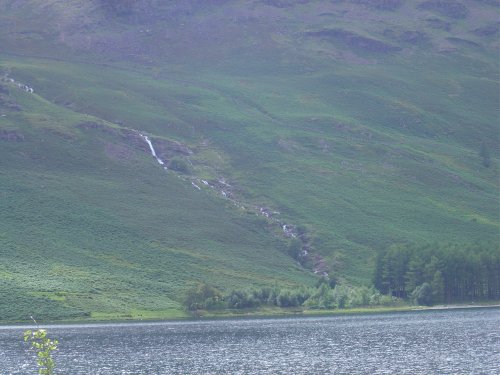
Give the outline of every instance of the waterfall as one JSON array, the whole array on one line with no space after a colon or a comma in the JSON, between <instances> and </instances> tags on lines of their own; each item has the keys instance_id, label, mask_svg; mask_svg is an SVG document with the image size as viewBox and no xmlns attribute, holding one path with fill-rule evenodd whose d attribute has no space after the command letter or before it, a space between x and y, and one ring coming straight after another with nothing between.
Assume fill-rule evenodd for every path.
<instances>
[{"instance_id":1,"label":"waterfall","mask_svg":"<svg viewBox=\"0 0 500 375\"><path fill-rule=\"evenodd\" d=\"M148 144L152 155L157 161L160 165L164 165L164 163L157 155L151 141L148 136L147 136L140 133L139 134L147 143Z\"/></svg>"},{"instance_id":2,"label":"waterfall","mask_svg":"<svg viewBox=\"0 0 500 375\"><path fill-rule=\"evenodd\" d=\"M15 85L20 89L32 94L34 93L34 89L31 87L22 83L16 81L12 78L9 77L8 74L7 74L0 78L2 81L11 83Z\"/></svg>"}]
</instances>

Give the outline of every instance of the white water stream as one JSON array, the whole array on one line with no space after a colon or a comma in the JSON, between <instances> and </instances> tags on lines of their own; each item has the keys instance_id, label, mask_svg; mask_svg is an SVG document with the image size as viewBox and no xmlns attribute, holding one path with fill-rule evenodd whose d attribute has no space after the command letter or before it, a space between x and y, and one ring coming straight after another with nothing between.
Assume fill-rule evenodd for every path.
<instances>
[{"instance_id":1,"label":"white water stream","mask_svg":"<svg viewBox=\"0 0 500 375\"><path fill-rule=\"evenodd\" d=\"M276 211L271 211L262 207L254 207L254 210L280 226L285 237L297 238L296 226L292 225L286 224L273 217L270 217L280 213ZM245 210L245 207L237 200L230 198L227 192L220 187L216 187L212 185L207 181L202 179L196 179L196 181L208 187L217 191L226 199L228 199L232 202L239 208ZM163 160L159 158L149 137L141 133L138 133L145 141L149 146L151 154L166 171L168 169ZM224 178L219 178L218 183L230 189L231 185L226 182ZM202 191L201 187L191 179L191 185L196 189ZM305 247L301 251L302 256L308 256L309 252ZM323 276L328 277L328 273L323 271ZM318 274L319 270L316 269L313 271Z\"/></svg>"},{"instance_id":2,"label":"white water stream","mask_svg":"<svg viewBox=\"0 0 500 375\"><path fill-rule=\"evenodd\" d=\"M19 88L27 92L32 94L34 93L34 89L31 87L27 85L17 81L12 78L9 77L8 74L5 74L1 79L2 81L13 84Z\"/></svg>"},{"instance_id":3,"label":"white water stream","mask_svg":"<svg viewBox=\"0 0 500 375\"><path fill-rule=\"evenodd\" d=\"M164 166L164 169L168 168L163 165L166 163L162 162L164 161L158 157L151 141L148 136L147 136L140 133L138 134L146 141L149 146L152 156L156 159L159 164Z\"/></svg>"}]
</instances>

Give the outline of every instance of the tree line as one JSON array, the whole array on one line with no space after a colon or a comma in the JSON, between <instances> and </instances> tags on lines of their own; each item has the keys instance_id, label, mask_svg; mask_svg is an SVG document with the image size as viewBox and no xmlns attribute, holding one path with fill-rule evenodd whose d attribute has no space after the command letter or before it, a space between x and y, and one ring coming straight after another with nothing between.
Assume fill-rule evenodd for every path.
<instances>
[{"instance_id":1,"label":"tree line","mask_svg":"<svg viewBox=\"0 0 500 375\"><path fill-rule=\"evenodd\" d=\"M185 296L184 305L188 311L207 310L242 309L265 307L322 309L340 309L367 306L387 306L399 304L400 300L394 297L381 294L377 289L364 286L358 287L337 284L334 280L320 279L315 287L301 287L293 288L279 286L258 288L250 288L223 292L205 283L201 283L189 289Z\"/></svg>"},{"instance_id":2,"label":"tree line","mask_svg":"<svg viewBox=\"0 0 500 375\"><path fill-rule=\"evenodd\" d=\"M379 253L377 260L374 281L375 287L384 294L400 298L413 300L419 304L429 305L439 303L450 303L500 299L500 246L496 244L439 244L427 245L399 244L394 245Z\"/></svg>"}]
</instances>

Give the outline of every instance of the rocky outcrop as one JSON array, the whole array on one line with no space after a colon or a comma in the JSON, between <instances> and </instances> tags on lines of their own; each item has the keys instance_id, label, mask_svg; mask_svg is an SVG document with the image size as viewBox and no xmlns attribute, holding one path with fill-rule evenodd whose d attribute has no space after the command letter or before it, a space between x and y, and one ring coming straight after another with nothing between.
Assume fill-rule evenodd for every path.
<instances>
[{"instance_id":1,"label":"rocky outcrop","mask_svg":"<svg viewBox=\"0 0 500 375\"><path fill-rule=\"evenodd\" d=\"M177 141L168 140L161 138L153 138L155 144L155 148L157 153L161 158L165 159L169 159L175 156L185 156L185 157L193 155L193 151L187 146Z\"/></svg>"},{"instance_id":2,"label":"rocky outcrop","mask_svg":"<svg viewBox=\"0 0 500 375\"><path fill-rule=\"evenodd\" d=\"M154 144L155 156L166 163L174 157L186 157L190 156L194 153L188 146L177 141L143 135L137 130L114 126L105 123L93 121L88 121L77 124L76 127L83 130L97 130L109 134L117 135L123 139L127 144L144 151L149 152L150 148L149 143L145 139L147 139Z\"/></svg>"},{"instance_id":3,"label":"rocky outcrop","mask_svg":"<svg viewBox=\"0 0 500 375\"><path fill-rule=\"evenodd\" d=\"M119 134L126 142L126 143L134 147L135 148L140 149L147 152L149 151L149 147L148 145L140 135L137 131L129 129L121 129L119 130Z\"/></svg>"}]
</instances>

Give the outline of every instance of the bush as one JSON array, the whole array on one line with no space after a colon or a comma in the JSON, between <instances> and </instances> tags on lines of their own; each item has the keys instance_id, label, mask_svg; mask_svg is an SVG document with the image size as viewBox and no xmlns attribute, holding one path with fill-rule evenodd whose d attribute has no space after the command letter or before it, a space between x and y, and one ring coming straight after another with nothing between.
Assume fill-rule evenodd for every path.
<instances>
[{"instance_id":1,"label":"bush","mask_svg":"<svg viewBox=\"0 0 500 375\"><path fill-rule=\"evenodd\" d=\"M38 374L46 375L50 375L54 374L55 365L55 361L52 357L52 351L57 350L58 340L54 340L50 339L47 335L47 331L43 329L37 329L36 331L28 330L24 331L24 341L30 343L32 349L36 352L37 364L39 367Z\"/></svg>"},{"instance_id":2,"label":"bush","mask_svg":"<svg viewBox=\"0 0 500 375\"><path fill-rule=\"evenodd\" d=\"M183 160L178 158L174 158L170 160L168 164L168 168L177 172L185 174L190 174L190 168L188 164Z\"/></svg>"},{"instance_id":3,"label":"bush","mask_svg":"<svg viewBox=\"0 0 500 375\"><path fill-rule=\"evenodd\" d=\"M349 306L352 307L366 306L370 305L371 296L376 293L373 290L365 286L363 286L363 287L351 289L349 292Z\"/></svg>"},{"instance_id":4,"label":"bush","mask_svg":"<svg viewBox=\"0 0 500 375\"><path fill-rule=\"evenodd\" d=\"M227 298L227 307L236 309L256 307L260 305L260 302L255 298L253 294L246 291L232 291Z\"/></svg>"},{"instance_id":5,"label":"bush","mask_svg":"<svg viewBox=\"0 0 500 375\"><path fill-rule=\"evenodd\" d=\"M288 255L297 260L299 257L301 253L302 248L302 244L300 240L293 238L288 245L287 250Z\"/></svg>"},{"instance_id":6,"label":"bush","mask_svg":"<svg viewBox=\"0 0 500 375\"><path fill-rule=\"evenodd\" d=\"M297 294L293 293L288 290L282 290L278 296L277 297L276 302L277 306L282 307L295 307L300 305Z\"/></svg>"},{"instance_id":7,"label":"bush","mask_svg":"<svg viewBox=\"0 0 500 375\"><path fill-rule=\"evenodd\" d=\"M305 301L304 305L311 308L326 309L331 309L335 307L335 302L333 296L332 290L327 283L322 283L310 297Z\"/></svg>"},{"instance_id":8,"label":"bush","mask_svg":"<svg viewBox=\"0 0 500 375\"><path fill-rule=\"evenodd\" d=\"M338 285L336 285L332 293L335 305L337 308L341 309L349 307L349 297L350 291L347 287Z\"/></svg>"},{"instance_id":9,"label":"bush","mask_svg":"<svg viewBox=\"0 0 500 375\"><path fill-rule=\"evenodd\" d=\"M187 293L184 301L184 305L188 311L192 311L202 309L218 308L215 306L221 306L222 300L222 294L216 289L204 283L202 283L197 286L190 289Z\"/></svg>"}]
</instances>

